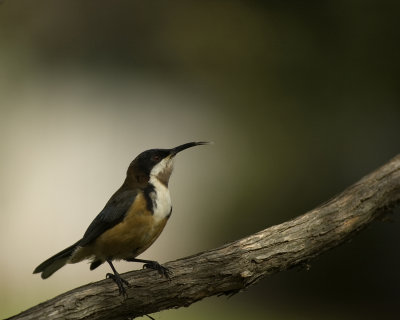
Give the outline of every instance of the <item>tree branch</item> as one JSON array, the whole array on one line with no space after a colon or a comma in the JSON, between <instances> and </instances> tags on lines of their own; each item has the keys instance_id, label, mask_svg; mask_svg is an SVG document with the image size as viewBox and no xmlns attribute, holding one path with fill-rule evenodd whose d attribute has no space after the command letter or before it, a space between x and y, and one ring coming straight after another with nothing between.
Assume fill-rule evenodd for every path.
<instances>
[{"instance_id":1,"label":"tree branch","mask_svg":"<svg viewBox=\"0 0 400 320\"><path fill-rule=\"evenodd\" d=\"M112 281L104 280L77 288L29 309L11 318L16 320L39 319L127 319L171 308L187 306L206 297L217 295L231 295L257 282L266 276L306 263L311 259L351 238L359 231L400 203L400 154L386 164L354 184L332 199L311 211L290 221L271 227L240 240L227 244L222 247L170 262L165 265L174 272L170 281L160 277L157 272L150 270L133 271L122 275L133 285L128 290L129 299L123 300L118 294L118 290Z\"/></svg>"}]
</instances>

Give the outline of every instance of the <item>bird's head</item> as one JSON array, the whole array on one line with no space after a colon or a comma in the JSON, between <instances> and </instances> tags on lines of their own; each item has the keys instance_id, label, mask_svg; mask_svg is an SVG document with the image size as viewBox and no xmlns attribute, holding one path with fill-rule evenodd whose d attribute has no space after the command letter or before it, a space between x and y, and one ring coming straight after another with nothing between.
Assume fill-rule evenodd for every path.
<instances>
[{"instance_id":1,"label":"bird's head","mask_svg":"<svg viewBox=\"0 0 400 320\"><path fill-rule=\"evenodd\" d=\"M175 156L180 152L191 147L201 145L208 144L208 142L189 142L170 149L153 149L147 150L141 153L133 160L128 169L127 176L128 179L132 179L140 184L146 184L152 177L157 179L166 186L168 186L168 182L173 170L174 160Z\"/></svg>"}]
</instances>

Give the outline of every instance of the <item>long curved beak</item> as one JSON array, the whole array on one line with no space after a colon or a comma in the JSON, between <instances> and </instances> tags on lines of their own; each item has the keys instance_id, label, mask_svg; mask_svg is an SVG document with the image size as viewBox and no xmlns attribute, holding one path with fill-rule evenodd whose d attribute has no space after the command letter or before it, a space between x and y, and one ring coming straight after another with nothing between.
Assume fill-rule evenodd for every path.
<instances>
[{"instance_id":1,"label":"long curved beak","mask_svg":"<svg viewBox=\"0 0 400 320\"><path fill-rule=\"evenodd\" d=\"M170 152L171 155L174 156L178 153L184 150L195 146L202 145L206 145L212 143L210 142L188 142L190 143L186 143L171 149Z\"/></svg>"}]
</instances>

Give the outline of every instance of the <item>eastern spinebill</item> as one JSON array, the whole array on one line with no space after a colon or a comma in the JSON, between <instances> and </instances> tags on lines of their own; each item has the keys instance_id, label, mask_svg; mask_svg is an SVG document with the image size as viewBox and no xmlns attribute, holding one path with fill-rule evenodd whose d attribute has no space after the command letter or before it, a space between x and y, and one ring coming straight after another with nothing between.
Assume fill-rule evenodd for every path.
<instances>
[{"instance_id":1,"label":"eastern spinebill","mask_svg":"<svg viewBox=\"0 0 400 320\"><path fill-rule=\"evenodd\" d=\"M209 144L205 142L190 142L171 149L153 149L142 152L132 161L128 168L126 178L122 185L112 196L103 209L91 223L81 239L72 245L46 260L37 267L33 273L41 273L41 277L45 280L67 263L76 263L87 259L91 259L90 271L107 262L114 273L107 273L106 277L111 279L117 284L120 294L126 296L126 291L124 285L129 286L128 282L122 278L116 270L112 262L114 260L123 260L144 263L144 267L156 270L163 276L170 278L170 271L155 261L139 259L135 258L145 251L158 237L167 223L172 211L171 201L168 184L173 168L174 157L181 151L194 146Z\"/></svg>"}]
</instances>

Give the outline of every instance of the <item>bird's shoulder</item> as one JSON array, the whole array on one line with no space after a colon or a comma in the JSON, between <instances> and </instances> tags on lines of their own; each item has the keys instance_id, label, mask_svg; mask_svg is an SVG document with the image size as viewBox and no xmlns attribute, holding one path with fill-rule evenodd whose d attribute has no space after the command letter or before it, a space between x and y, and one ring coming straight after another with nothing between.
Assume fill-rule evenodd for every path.
<instances>
[{"instance_id":1,"label":"bird's shoulder","mask_svg":"<svg viewBox=\"0 0 400 320\"><path fill-rule=\"evenodd\" d=\"M84 246L89 244L107 230L111 228L122 221L131 206L140 192L140 190L136 189L128 189L120 188L117 192L116 191L106 204L102 211L99 213L89 226L80 242L79 246Z\"/></svg>"}]
</instances>

